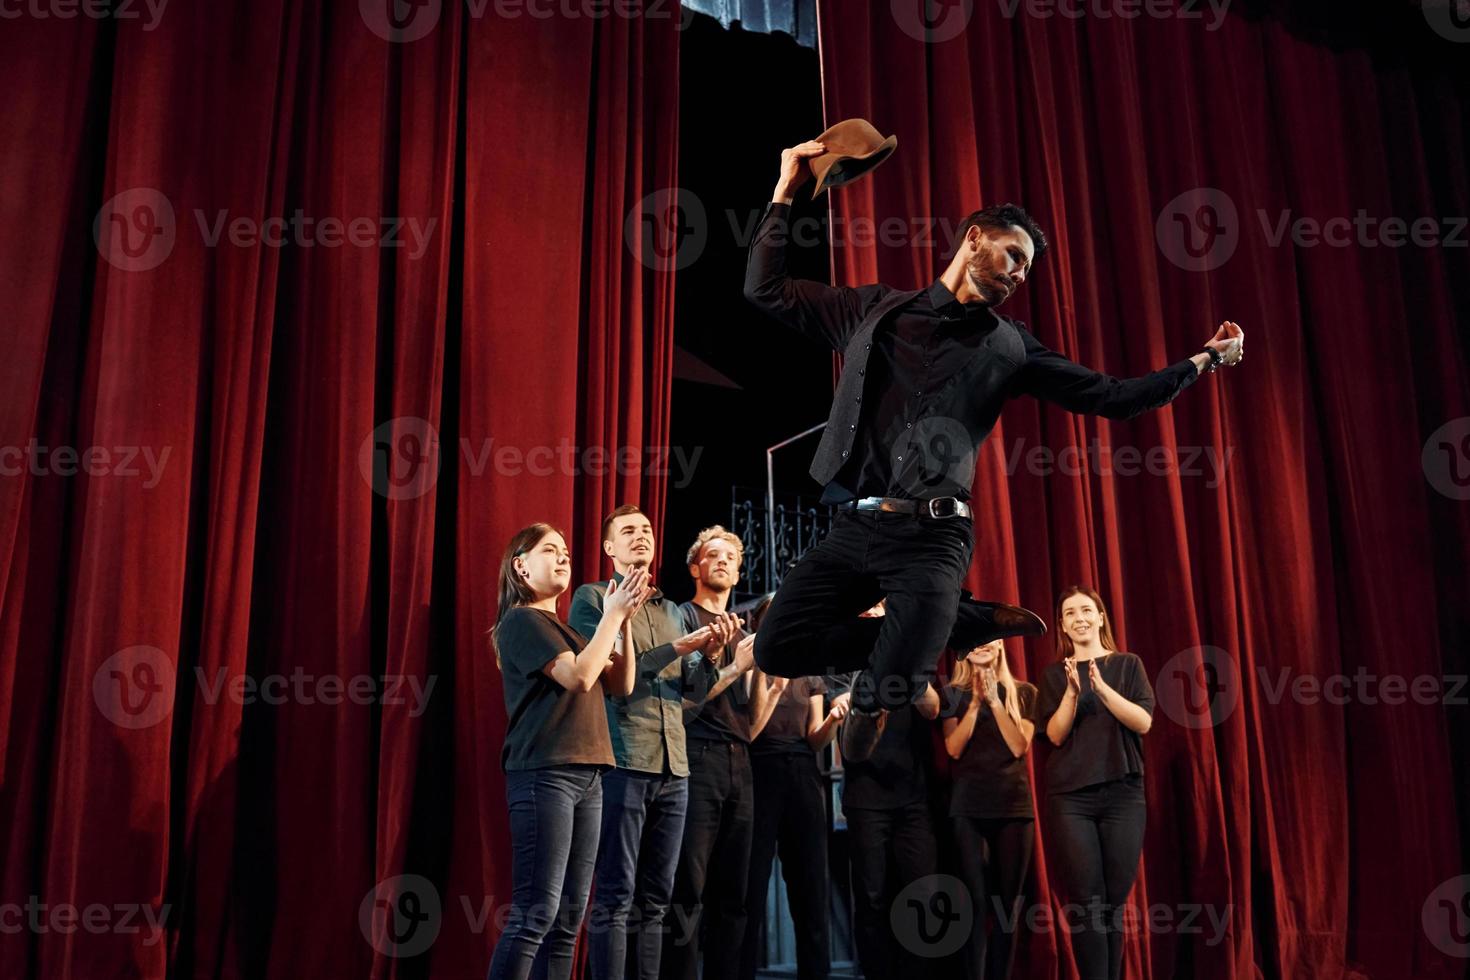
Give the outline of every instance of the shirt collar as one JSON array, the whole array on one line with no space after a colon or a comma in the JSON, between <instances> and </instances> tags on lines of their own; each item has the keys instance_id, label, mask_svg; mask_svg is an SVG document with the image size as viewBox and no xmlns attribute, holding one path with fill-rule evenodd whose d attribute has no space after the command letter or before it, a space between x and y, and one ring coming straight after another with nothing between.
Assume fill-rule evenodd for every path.
<instances>
[{"instance_id":1,"label":"shirt collar","mask_svg":"<svg viewBox=\"0 0 1470 980\"><path fill-rule=\"evenodd\" d=\"M986 304L978 300L969 303L961 304L955 295L940 279L936 279L928 289L926 294L934 310L941 313L949 313L970 317L982 315L990 310Z\"/></svg>"}]
</instances>

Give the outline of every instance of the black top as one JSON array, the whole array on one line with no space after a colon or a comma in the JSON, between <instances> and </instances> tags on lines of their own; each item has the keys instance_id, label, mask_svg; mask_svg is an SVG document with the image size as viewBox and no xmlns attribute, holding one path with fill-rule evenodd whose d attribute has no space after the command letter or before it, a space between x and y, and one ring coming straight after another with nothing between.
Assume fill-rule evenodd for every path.
<instances>
[{"instance_id":1,"label":"black top","mask_svg":"<svg viewBox=\"0 0 1470 980\"><path fill-rule=\"evenodd\" d=\"M1080 691L1073 725L1066 741L1059 747L1051 747L1046 761L1045 784L1048 793L1066 792L1144 772L1141 736L1123 725L1101 704L1093 690L1087 662L1078 661ZM1131 652L1110 652L1098 659L1099 670L1107 684L1120 694L1153 715L1154 694L1141 659ZM1059 706L1067 686L1064 665L1059 661L1047 667L1042 674L1036 720L1039 741L1045 739L1047 746L1051 744L1045 733L1047 724Z\"/></svg>"},{"instance_id":2,"label":"black top","mask_svg":"<svg viewBox=\"0 0 1470 980\"><path fill-rule=\"evenodd\" d=\"M800 677L792 680L781 694L766 725L752 744L751 755L812 754L812 749L806 738L809 721L810 697L824 694L826 687L825 682L819 677Z\"/></svg>"},{"instance_id":3,"label":"black top","mask_svg":"<svg viewBox=\"0 0 1470 980\"><path fill-rule=\"evenodd\" d=\"M579 653L589 641L547 611L519 605L507 611L496 629L494 639L500 658L508 723L501 763L506 772L576 764L612 766L614 761L601 684L586 692L568 690L545 674L544 668L563 652Z\"/></svg>"},{"instance_id":4,"label":"black top","mask_svg":"<svg viewBox=\"0 0 1470 980\"><path fill-rule=\"evenodd\" d=\"M746 686L747 676L738 677L718 695L692 710L686 718L686 738L713 741L750 743L751 718L750 697ZM717 615L690 601L680 605L686 632L693 632L716 620ZM737 630L736 634L726 646L718 663L720 668L732 662L738 642L747 634L742 630Z\"/></svg>"},{"instance_id":5,"label":"black top","mask_svg":"<svg viewBox=\"0 0 1470 980\"><path fill-rule=\"evenodd\" d=\"M1001 818L1034 817L1034 811L1028 772L1027 756L1016 757L1007 744L990 707L982 703L975 724L974 731L959 759L954 762L950 815L992 819ZM1019 707L1023 719L1034 720L1038 688L1029 683L1017 680ZM953 717L961 722L974 696L970 690L961 691L953 706ZM1004 711L1007 695L1003 685L998 692Z\"/></svg>"},{"instance_id":6,"label":"black top","mask_svg":"<svg viewBox=\"0 0 1470 980\"><path fill-rule=\"evenodd\" d=\"M927 799L927 773L932 761L931 725L912 704L903 708L889 711L885 729L871 756L864 761L855 763L844 760L842 802L845 809L893 810Z\"/></svg>"},{"instance_id":7,"label":"black top","mask_svg":"<svg viewBox=\"0 0 1470 980\"><path fill-rule=\"evenodd\" d=\"M887 485L886 495L922 499L949 495L968 497L973 478L975 453L996 424L1004 401L1025 394L1053 402L1070 411L1123 420L1168 403L1200 375L1189 358L1142 377L1121 380L1079 365L1044 346L1021 324L977 303L959 309L940 282L921 290L902 291L880 284L841 288L789 277L785 268L791 206L771 203L754 237L746 272L745 297L759 309L845 355L829 419L811 469L828 502L838 502L873 487Z\"/></svg>"},{"instance_id":8,"label":"black top","mask_svg":"<svg viewBox=\"0 0 1470 980\"><path fill-rule=\"evenodd\" d=\"M983 302L961 304L943 283L938 281L891 316L890 327L874 332L874 351L865 375L868 396L862 406L855 449L824 495L832 503L870 495L928 499L939 496L967 495L975 458L962 426L946 423L940 395L943 380L957 376L978 352L981 340L998 326L998 318Z\"/></svg>"}]
</instances>

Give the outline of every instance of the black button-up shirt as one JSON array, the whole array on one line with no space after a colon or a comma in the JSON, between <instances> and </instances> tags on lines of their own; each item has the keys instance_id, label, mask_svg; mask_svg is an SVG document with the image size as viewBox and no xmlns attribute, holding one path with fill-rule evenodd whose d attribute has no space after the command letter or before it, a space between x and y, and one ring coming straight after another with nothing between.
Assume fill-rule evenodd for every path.
<instances>
[{"instance_id":1,"label":"black button-up shirt","mask_svg":"<svg viewBox=\"0 0 1470 980\"><path fill-rule=\"evenodd\" d=\"M1005 400L1025 394L1053 402L1070 411L1124 420L1168 403L1197 378L1200 371L1188 357L1143 377L1118 379L1079 365L1042 345L1024 326L980 303L961 306L939 281L924 290L900 291L882 284L840 288L789 277L785 272L790 206L771 203L757 231L749 254L744 296L763 311L845 355L830 417L810 473L825 487L824 499L831 503L871 495L926 499L952 495L967 499L973 482L976 452L995 425Z\"/></svg>"},{"instance_id":2,"label":"black button-up shirt","mask_svg":"<svg viewBox=\"0 0 1470 980\"><path fill-rule=\"evenodd\" d=\"M960 374L979 350L981 340L1000 324L997 316L984 302L961 304L944 283L936 280L928 289L892 315L888 326L874 331L873 356L862 371L869 394L862 408L854 451L824 496L834 503L856 497L883 496L925 499L944 496L966 496L970 484L966 470L974 470L974 453L961 426L946 424L947 407L940 396L941 383Z\"/></svg>"}]
</instances>

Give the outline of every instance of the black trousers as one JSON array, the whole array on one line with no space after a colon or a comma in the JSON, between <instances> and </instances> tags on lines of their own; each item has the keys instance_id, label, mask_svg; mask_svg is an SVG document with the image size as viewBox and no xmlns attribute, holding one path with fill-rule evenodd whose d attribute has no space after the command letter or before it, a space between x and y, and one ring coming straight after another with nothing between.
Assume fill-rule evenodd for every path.
<instances>
[{"instance_id":1,"label":"black trousers","mask_svg":"<svg viewBox=\"0 0 1470 980\"><path fill-rule=\"evenodd\" d=\"M855 685L853 707L865 710L902 707L922 690L922 679L932 671L953 627L961 589L974 546L972 522L967 518L923 519L900 514L846 511L839 514L830 533L786 575L756 635L755 658L764 671L777 676L794 677L835 673L869 668L876 685ZM856 616L886 596L886 616L862 620Z\"/></svg>"},{"instance_id":2,"label":"black trousers","mask_svg":"<svg viewBox=\"0 0 1470 980\"><path fill-rule=\"evenodd\" d=\"M1011 975L1015 946L1015 936L1023 917L1023 889L1034 851L1035 822L1031 818L995 819L955 816L952 821L961 877L969 891L975 908L975 921L963 953L967 980L1007 980ZM986 920L993 914L995 921L994 931L987 937Z\"/></svg>"},{"instance_id":3,"label":"black trousers","mask_svg":"<svg viewBox=\"0 0 1470 980\"><path fill-rule=\"evenodd\" d=\"M754 816L754 789L748 747L739 742L690 739L688 743L689 765L689 797L683 840L675 877L671 922L667 920L662 975L665 980L697 980L702 957L704 980L737 980L746 925L746 902Z\"/></svg>"},{"instance_id":4,"label":"black trousers","mask_svg":"<svg viewBox=\"0 0 1470 980\"><path fill-rule=\"evenodd\" d=\"M1145 829L1146 807L1142 775L1135 775L1070 792L1050 794L1046 802L1046 844L1048 860L1060 887L1080 980L1120 980L1123 951L1122 910L1136 878Z\"/></svg>"},{"instance_id":5,"label":"black trousers","mask_svg":"<svg viewBox=\"0 0 1470 980\"><path fill-rule=\"evenodd\" d=\"M798 980L826 980L830 971L828 895L826 782L818 767L814 752L770 754L752 757L755 793L754 832L747 892L747 924L741 959L741 980L755 980L761 933L766 911L765 900L774 860L779 852L795 936Z\"/></svg>"},{"instance_id":6,"label":"black trousers","mask_svg":"<svg viewBox=\"0 0 1470 980\"><path fill-rule=\"evenodd\" d=\"M861 969L867 980L922 976L932 972L932 960L921 960L919 951L908 947L895 935L891 913L897 894L915 882L934 882L937 868L937 843L927 800L922 800L902 808L890 810L847 809L846 813L850 838L855 939ZM932 893L921 893L913 896L923 909L931 905Z\"/></svg>"}]
</instances>

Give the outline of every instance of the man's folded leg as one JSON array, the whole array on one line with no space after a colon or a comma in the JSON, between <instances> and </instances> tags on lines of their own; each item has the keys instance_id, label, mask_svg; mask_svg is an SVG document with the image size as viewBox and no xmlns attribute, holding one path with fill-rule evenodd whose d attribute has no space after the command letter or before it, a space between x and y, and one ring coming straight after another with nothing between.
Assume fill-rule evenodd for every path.
<instances>
[{"instance_id":1,"label":"man's folded leg","mask_svg":"<svg viewBox=\"0 0 1470 980\"><path fill-rule=\"evenodd\" d=\"M796 677L859 669L867 665L882 621L858 619L858 614L872 607L883 595L874 576L866 573L862 566L867 530L850 515L839 515L830 534L787 573L757 631L754 654L760 669L773 676Z\"/></svg>"}]
</instances>

